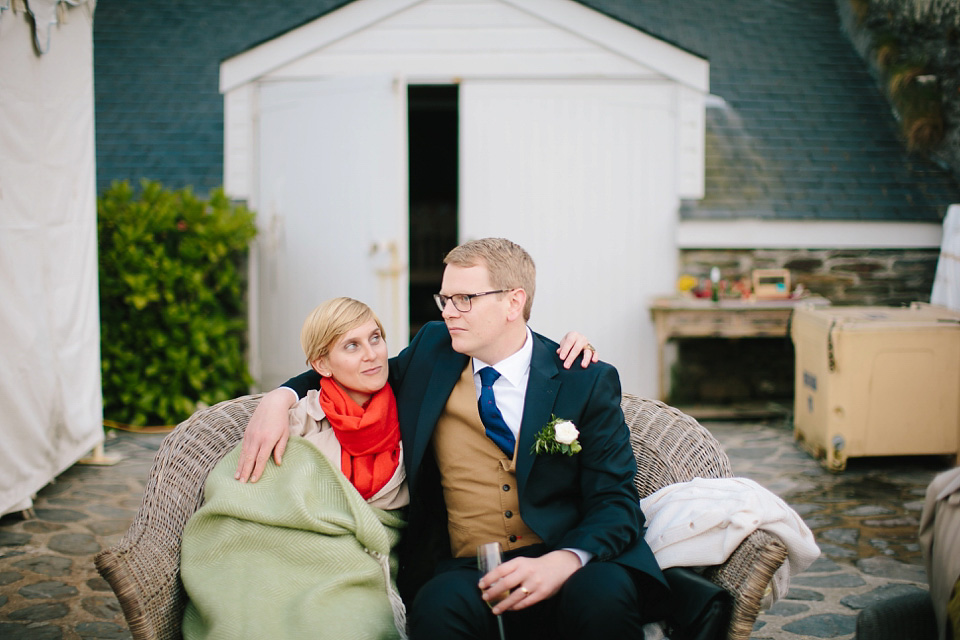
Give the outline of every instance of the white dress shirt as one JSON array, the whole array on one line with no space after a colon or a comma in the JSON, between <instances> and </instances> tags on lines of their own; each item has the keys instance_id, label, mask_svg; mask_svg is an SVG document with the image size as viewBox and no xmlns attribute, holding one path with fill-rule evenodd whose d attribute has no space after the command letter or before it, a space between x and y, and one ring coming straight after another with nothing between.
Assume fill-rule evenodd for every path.
<instances>
[{"instance_id":1,"label":"white dress shirt","mask_svg":"<svg viewBox=\"0 0 960 640\"><path fill-rule=\"evenodd\" d=\"M473 358L473 375L478 401L481 391L480 370L491 365L501 376L493 383L495 402L507 425L513 433L515 440L519 440L519 435L532 357L532 331L526 327L526 339L520 350L495 364L486 363L477 358Z\"/></svg>"}]
</instances>

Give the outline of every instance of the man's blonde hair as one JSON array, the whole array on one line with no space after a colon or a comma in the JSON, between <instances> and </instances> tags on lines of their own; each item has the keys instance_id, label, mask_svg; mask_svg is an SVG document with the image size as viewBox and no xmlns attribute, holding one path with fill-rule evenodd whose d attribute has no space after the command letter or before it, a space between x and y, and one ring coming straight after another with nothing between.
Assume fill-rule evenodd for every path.
<instances>
[{"instance_id":1,"label":"man's blonde hair","mask_svg":"<svg viewBox=\"0 0 960 640\"><path fill-rule=\"evenodd\" d=\"M341 297L328 300L316 307L307 317L301 330L300 341L308 365L327 355L334 344L347 332L373 319L376 323L384 340L386 336L381 322L369 306L352 298Z\"/></svg>"},{"instance_id":2,"label":"man's blonde hair","mask_svg":"<svg viewBox=\"0 0 960 640\"><path fill-rule=\"evenodd\" d=\"M526 293L526 300L523 311L524 320L529 321L535 291L536 269L533 259L522 247L504 238L484 238L467 242L451 250L444 259L443 263L459 267L486 266L489 273L491 284L495 289L509 289L522 288ZM480 293L478 292L450 292L454 293Z\"/></svg>"}]
</instances>

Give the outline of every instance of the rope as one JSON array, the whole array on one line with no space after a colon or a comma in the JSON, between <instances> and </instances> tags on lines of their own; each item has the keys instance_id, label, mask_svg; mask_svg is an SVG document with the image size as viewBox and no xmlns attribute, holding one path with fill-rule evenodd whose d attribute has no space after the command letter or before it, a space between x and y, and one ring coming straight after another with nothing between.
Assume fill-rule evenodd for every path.
<instances>
[{"instance_id":1,"label":"rope","mask_svg":"<svg viewBox=\"0 0 960 640\"><path fill-rule=\"evenodd\" d=\"M126 424L117 422L112 420L104 419L102 425L106 427L123 431L137 433L167 433L175 429L176 425L167 425L139 426Z\"/></svg>"}]
</instances>

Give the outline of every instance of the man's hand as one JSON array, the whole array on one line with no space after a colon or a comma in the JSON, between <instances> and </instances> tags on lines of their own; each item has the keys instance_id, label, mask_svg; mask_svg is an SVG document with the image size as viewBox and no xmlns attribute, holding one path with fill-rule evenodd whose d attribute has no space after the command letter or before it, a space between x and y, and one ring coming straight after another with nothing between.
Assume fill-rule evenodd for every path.
<instances>
[{"instance_id":1,"label":"man's hand","mask_svg":"<svg viewBox=\"0 0 960 640\"><path fill-rule=\"evenodd\" d=\"M261 476L272 452L276 463L280 466L283 453L289 438L288 423L288 411L296 402L296 394L288 389L279 388L267 393L262 399L252 416L244 434L241 453L235 478L241 482L249 480L255 483Z\"/></svg>"},{"instance_id":2,"label":"man's hand","mask_svg":"<svg viewBox=\"0 0 960 640\"><path fill-rule=\"evenodd\" d=\"M557 593L569 577L581 567L581 559L574 553L567 550L557 550L536 558L518 557L504 563L481 578L479 584L484 601L495 602L505 591L510 590L510 594L492 609L493 615L498 615L506 611L523 609L551 597Z\"/></svg>"},{"instance_id":3,"label":"man's hand","mask_svg":"<svg viewBox=\"0 0 960 640\"><path fill-rule=\"evenodd\" d=\"M595 348L591 345L586 337L576 332L568 332L563 338L557 351L558 356L562 359L564 368L569 369L582 353L582 358L581 367L585 368L592 362L598 362L598 357Z\"/></svg>"}]
</instances>

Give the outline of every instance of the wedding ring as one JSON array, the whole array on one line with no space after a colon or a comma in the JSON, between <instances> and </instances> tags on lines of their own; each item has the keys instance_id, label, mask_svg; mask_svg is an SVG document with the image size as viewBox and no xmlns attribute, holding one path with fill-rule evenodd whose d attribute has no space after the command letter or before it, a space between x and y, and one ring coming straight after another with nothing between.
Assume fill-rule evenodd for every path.
<instances>
[{"instance_id":1,"label":"wedding ring","mask_svg":"<svg viewBox=\"0 0 960 640\"><path fill-rule=\"evenodd\" d=\"M596 349L593 345L588 343L584 348L584 350L589 350L594 352L595 353L596 353Z\"/></svg>"},{"instance_id":2,"label":"wedding ring","mask_svg":"<svg viewBox=\"0 0 960 640\"><path fill-rule=\"evenodd\" d=\"M530 591L526 588L521 586L520 589L521 592L526 596L530 594Z\"/></svg>"}]
</instances>

